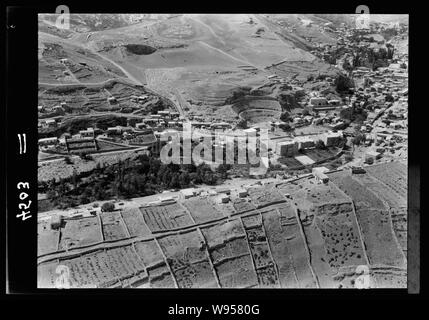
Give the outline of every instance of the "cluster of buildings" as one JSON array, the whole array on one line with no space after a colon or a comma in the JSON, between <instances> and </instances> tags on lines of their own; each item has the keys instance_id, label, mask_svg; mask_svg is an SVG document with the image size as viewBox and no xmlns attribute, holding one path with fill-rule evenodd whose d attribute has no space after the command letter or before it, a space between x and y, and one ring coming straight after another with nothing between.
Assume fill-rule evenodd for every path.
<instances>
[{"instance_id":1,"label":"cluster of buildings","mask_svg":"<svg viewBox=\"0 0 429 320\"><path fill-rule=\"evenodd\" d=\"M316 142L319 140L323 141L324 145L327 147L333 147L339 145L343 139L343 133L340 131L336 132L328 132L314 138L311 136L296 137L291 140L277 142L275 150L276 154L281 157L292 157L296 155L301 150L316 148Z\"/></svg>"}]
</instances>

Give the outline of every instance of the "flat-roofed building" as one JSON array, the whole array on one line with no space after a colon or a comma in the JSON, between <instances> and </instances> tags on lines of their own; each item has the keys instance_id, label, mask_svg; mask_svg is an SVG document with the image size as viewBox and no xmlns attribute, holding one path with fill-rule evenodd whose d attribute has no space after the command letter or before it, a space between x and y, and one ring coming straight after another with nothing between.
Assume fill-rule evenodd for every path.
<instances>
[{"instance_id":1,"label":"flat-roofed building","mask_svg":"<svg viewBox=\"0 0 429 320\"><path fill-rule=\"evenodd\" d=\"M309 137L297 137L295 141L298 142L298 149L306 149L315 147L315 143L314 140Z\"/></svg>"},{"instance_id":2,"label":"flat-roofed building","mask_svg":"<svg viewBox=\"0 0 429 320\"><path fill-rule=\"evenodd\" d=\"M80 130L79 132L82 137L94 137L95 133L94 128L88 128L85 130Z\"/></svg>"},{"instance_id":3,"label":"flat-roofed building","mask_svg":"<svg viewBox=\"0 0 429 320\"><path fill-rule=\"evenodd\" d=\"M38 140L38 144L41 145L45 146L50 145L54 145L58 143L58 138L56 137L49 137L47 138L43 138Z\"/></svg>"},{"instance_id":4,"label":"flat-roofed building","mask_svg":"<svg viewBox=\"0 0 429 320\"><path fill-rule=\"evenodd\" d=\"M329 177L324 173L320 170L315 170L317 171L313 171L313 174L316 179L317 180L323 183L328 183L329 179Z\"/></svg>"},{"instance_id":5,"label":"flat-roofed building","mask_svg":"<svg viewBox=\"0 0 429 320\"><path fill-rule=\"evenodd\" d=\"M184 197L186 199L190 198L194 196L195 196L196 193L194 188L186 188L188 189L183 189L180 191Z\"/></svg>"},{"instance_id":6,"label":"flat-roofed building","mask_svg":"<svg viewBox=\"0 0 429 320\"><path fill-rule=\"evenodd\" d=\"M326 144L324 145L328 147L331 146L336 146L339 144L343 137L343 135L342 131L337 131L339 132L329 132L324 135L322 141Z\"/></svg>"},{"instance_id":7,"label":"flat-roofed building","mask_svg":"<svg viewBox=\"0 0 429 320\"><path fill-rule=\"evenodd\" d=\"M54 119L49 119L45 121L47 127L56 127L57 125L56 120Z\"/></svg>"},{"instance_id":8,"label":"flat-roofed building","mask_svg":"<svg viewBox=\"0 0 429 320\"><path fill-rule=\"evenodd\" d=\"M278 142L276 145L276 154L279 156L292 156L298 152L298 144L296 141L290 140L291 141L286 141Z\"/></svg>"}]
</instances>

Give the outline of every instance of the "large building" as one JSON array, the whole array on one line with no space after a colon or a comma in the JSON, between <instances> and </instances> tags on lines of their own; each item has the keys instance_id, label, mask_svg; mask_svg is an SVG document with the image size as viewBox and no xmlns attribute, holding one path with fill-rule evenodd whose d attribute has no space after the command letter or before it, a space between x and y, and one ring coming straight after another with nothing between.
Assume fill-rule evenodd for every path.
<instances>
[{"instance_id":1,"label":"large building","mask_svg":"<svg viewBox=\"0 0 429 320\"><path fill-rule=\"evenodd\" d=\"M342 131L337 131L339 132L332 132L326 133L323 137L323 141L327 147L333 146L337 146L341 141L343 139L343 135Z\"/></svg>"},{"instance_id":2,"label":"large building","mask_svg":"<svg viewBox=\"0 0 429 320\"><path fill-rule=\"evenodd\" d=\"M277 155L282 156L291 156L295 155L298 151L298 143L295 141L283 141L276 144L276 151Z\"/></svg>"},{"instance_id":3,"label":"large building","mask_svg":"<svg viewBox=\"0 0 429 320\"><path fill-rule=\"evenodd\" d=\"M314 97L310 99L309 104L309 108L314 111L334 109L336 108L336 105L333 105L329 104L327 99L322 97Z\"/></svg>"},{"instance_id":4,"label":"large building","mask_svg":"<svg viewBox=\"0 0 429 320\"><path fill-rule=\"evenodd\" d=\"M315 147L315 143L314 140L309 137L297 137L296 140L298 144L298 149L307 149Z\"/></svg>"}]
</instances>

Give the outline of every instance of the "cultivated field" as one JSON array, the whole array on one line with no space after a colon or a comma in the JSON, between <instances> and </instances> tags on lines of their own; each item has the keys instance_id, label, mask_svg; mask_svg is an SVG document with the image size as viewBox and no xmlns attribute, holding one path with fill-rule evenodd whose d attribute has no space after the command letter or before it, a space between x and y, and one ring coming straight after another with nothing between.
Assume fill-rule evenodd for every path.
<instances>
[{"instance_id":1,"label":"cultivated field","mask_svg":"<svg viewBox=\"0 0 429 320\"><path fill-rule=\"evenodd\" d=\"M169 204L156 206L142 207L140 209L143 215L144 221L152 233L153 232L157 232L181 228L187 226L193 225L193 222L187 211L178 203L173 204Z\"/></svg>"},{"instance_id":2,"label":"cultivated field","mask_svg":"<svg viewBox=\"0 0 429 320\"><path fill-rule=\"evenodd\" d=\"M249 188L248 192L253 204L258 208L259 208L275 203L285 201L285 200L282 196L277 190L272 187L268 187L262 186L264 187Z\"/></svg>"},{"instance_id":3,"label":"cultivated field","mask_svg":"<svg viewBox=\"0 0 429 320\"><path fill-rule=\"evenodd\" d=\"M89 218L72 219L68 219L64 220L64 224L61 228L60 240L59 245L59 250L67 250L72 248L76 248L97 243L102 242L101 227L99 223L98 218L94 217L87 217Z\"/></svg>"},{"instance_id":4,"label":"cultivated field","mask_svg":"<svg viewBox=\"0 0 429 320\"><path fill-rule=\"evenodd\" d=\"M217 208L215 203L208 197L197 197L184 200L183 204L189 211L193 219L197 224L210 221L219 219L223 217L222 212Z\"/></svg>"},{"instance_id":5,"label":"cultivated field","mask_svg":"<svg viewBox=\"0 0 429 320\"><path fill-rule=\"evenodd\" d=\"M129 232L130 236L137 236L135 237L150 235L151 233L146 224L143 218L141 211L137 208L127 208L122 211L121 212L122 217Z\"/></svg>"},{"instance_id":6,"label":"cultivated field","mask_svg":"<svg viewBox=\"0 0 429 320\"><path fill-rule=\"evenodd\" d=\"M105 241L113 241L123 239L128 237L127 231L124 223L121 216L120 212L105 212L101 214L101 219L102 223L103 233Z\"/></svg>"},{"instance_id":7,"label":"cultivated field","mask_svg":"<svg viewBox=\"0 0 429 320\"><path fill-rule=\"evenodd\" d=\"M38 256L54 252L58 250L59 235L60 235L59 231L51 229L49 223L45 221L39 221L38 224Z\"/></svg>"}]
</instances>

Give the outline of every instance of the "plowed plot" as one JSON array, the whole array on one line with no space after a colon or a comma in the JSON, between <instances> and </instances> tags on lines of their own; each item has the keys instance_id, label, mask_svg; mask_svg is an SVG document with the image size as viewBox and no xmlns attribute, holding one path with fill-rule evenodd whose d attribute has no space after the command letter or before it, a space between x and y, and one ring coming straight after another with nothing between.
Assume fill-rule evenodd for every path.
<instances>
[{"instance_id":1,"label":"plowed plot","mask_svg":"<svg viewBox=\"0 0 429 320\"><path fill-rule=\"evenodd\" d=\"M236 238L232 240L224 241L223 243L209 249L210 256L214 265L216 265L224 261L224 260L247 254L249 254L249 251L247 241L245 237L240 238Z\"/></svg>"},{"instance_id":2,"label":"plowed plot","mask_svg":"<svg viewBox=\"0 0 429 320\"><path fill-rule=\"evenodd\" d=\"M217 209L215 204L211 200L210 198L192 198L184 201L183 203L189 211L192 216L194 220L197 224L206 222L219 219L223 217L223 214Z\"/></svg>"},{"instance_id":3,"label":"plowed plot","mask_svg":"<svg viewBox=\"0 0 429 320\"><path fill-rule=\"evenodd\" d=\"M406 252L407 250L407 210L406 208L403 208L399 209L391 209L390 212L393 225L394 232L403 251Z\"/></svg>"},{"instance_id":4,"label":"plowed plot","mask_svg":"<svg viewBox=\"0 0 429 320\"><path fill-rule=\"evenodd\" d=\"M149 228L152 232L156 232L176 229L192 225L193 223L191 218L184 208L183 208L177 203L173 204L169 204L160 206L144 207L140 208L144 218L144 220Z\"/></svg>"},{"instance_id":5,"label":"plowed plot","mask_svg":"<svg viewBox=\"0 0 429 320\"><path fill-rule=\"evenodd\" d=\"M329 174L330 179L343 191L353 200L357 209L361 208L363 209L367 208L384 210L385 208L383 203L380 199L376 197L374 193L354 179L349 173L342 171Z\"/></svg>"},{"instance_id":6,"label":"plowed plot","mask_svg":"<svg viewBox=\"0 0 429 320\"><path fill-rule=\"evenodd\" d=\"M345 203L330 203L313 207L309 210L310 214L313 214L317 216L326 215L332 216L341 215L354 212L353 211L353 205L350 201Z\"/></svg>"},{"instance_id":7,"label":"plowed plot","mask_svg":"<svg viewBox=\"0 0 429 320\"><path fill-rule=\"evenodd\" d=\"M240 213L250 211L256 209L256 207L251 203L244 199L238 198L237 198L233 200L233 206L237 213Z\"/></svg>"},{"instance_id":8,"label":"plowed plot","mask_svg":"<svg viewBox=\"0 0 429 320\"><path fill-rule=\"evenodd\" d=\"M348 202L349 200L345 195L345 194L340 191L330 182L326 184L306 185L310 187L309 188L306 198L315 205L330 203Z\"/></svg>"},{"instance_id":9,"label":"plowed plot","mask_svg":"<svg viewBox=\"0 0 429 320\"><path fill-rule=\"evenodd\" d=\"M147 268L150 267L161 264L161 263L165 263L162 253L159 248L155 241L156 240L149 240L147 241L137 242L133 243L137 253Z\"/></svg>"},{"instance_id":10,"label":"plowed plot","mask_svg":"<svg viewBox=\"0 0 429 320\"><path fill-rule=\"evenodd\" d=\"M187 266L192 263L207 259L204 242L197 231L192 231L186 233L159 238L158 241L164 253L173 272Z\"/></svg>"},{"instance_id":11,"label":"plowed plot","mask_svg":"<svg viewBox=\"0 0 429 320\"><path fill-rule=\"evenodd\" d=\"M310 254L311 258L311 264L315 274L317 277L321 288L334 288L338 286L338 283L335 282L333 278L333 272L328 262L328 258L327 253L325 247L325 242L322 235L320 230L314 221L303 222L303 229Z\"/></svg>"},{"instance_id":12,"label":"plowed plot","mask_svg":"<svg viewBox=\"0 0 429 320\"><path fill-rule=\"evenodd\" d=\"M59 231L53 230L50 227L49 223L44 221L40 221L42 222L38 222L38 256L57 251L58 244L59 238Z\"/></svg>"},{"instance_id":13,"label":"plowed plot","mask_svg":"<svg viewBox=\"0 0 429 320\"><path fill-rule=\"evenodd\" d=\"M225 221L215 225L207 227L201 228L201 230L209 248L218 246L225 242L240 237L242 237L246 234L241 224L239 219L229 221Z\"/></svg>"},{"instance_id":14,"label":"plowed plot","mask_svg":"<svg viewBox=\"0 0 429 320\"><path fill-rule=\"evenodd\" d=\"M285 201L284 197L275 189L272 187L259 187L255 188L250 188L248 191L253 204L258 208L260 208L271 204L280 202Z\"/></svg>"},{"instance_id":15,"label":"plowed plot","mask_svg":"<svg viewBox=\"0 0 429 320\"><path fill-rule=\"evenodd\" d=\"M145 269L143 263L137 254L136 254L131 245L126 246L112 249L106 250L106 254L108 258L109 266L111 267L114 274L121 279L127 278Z\"/></svg>"},{"instance_id":16,"label":"plowed plot","mask_svg":"<svg viewBox=\"0 0 429 320\"><path fill-rule=\"evenodd\" d=\"M72 288L95 287L103 287L112 285L118 281L118 276L115 272L108 256L104 251L98 251L90 254L86 254L80 257L64 260L59 263L69 267L70 273L70 285Z\"/></svg>"},{"instance_id":17,"label":"plowed plot","mask_svg":"<svg viewBox=\"0 0 429 320\"><path fill-rule=\"evenodd\" d=\"M314 179L307 177L303 178L296 181L285 182L278 185L277 185L276 189L282 194L288 193L292 195L302 189L304 184L310 183L309 180L314 180Z\"/></svg>"},{"instance_id":18,"label":"plowed plot","mask_svg":"<svg viewBox=\"0 0 429 320\"><path fill-rule=\"evenodd\" d=\"M243 224L246 229L262 225L262 217L259 213L255 213L257 214L246 216L247 217L242 217Z\"/></svg>"},{"instance_id":19,"label":"plowed plot","mask_svg":"<svg viewBox=\"0 0 429 320\"><path fill-rule=\"evenodd\" d=\"M264 267L273 262L270 255L269 250L268 244L266 242L260 243L256 243L250 242L249 244L252 254L256 269L257 268L259 268Z\"/></svg>"},{"instance_id":20,"label":"plowed plot","mask_svg":"<svg viewBox=\"0 0 429 320\"><path fill-rule=\"evenodd\" d=\"M130 236L135 236L135 237L148 235L151 233L144 221L143 217L140 210L137 208L128 208L121 212L123 219L130 234Z\"/></svg>"},{"instance_id":21,"label":"plowed plot","mask_svg":"<svg viewBox=\"0 0 429 320\"><path fill-rule=\"evenodd\" d=\"M407 288L407 273L404 271L389 270L374 270L371 275L375 281L377 288Z\"/></svg>"},{"instance_id":22,"label":"plowed plot","mask_svg":"<svg viewBox=\"0 0 429 320\"><path fill-rule=\"evenodd\" d=\"M388 212L383 210L357 210L356 213L357 219L362 231L368 257L371 265L378 264L382 264L401 267L405 267L405 258L395 238L391 225L390 217Z\"/></svg>"},{"instance_id":23,"label":"plowed plot","mask_svg":"<svg viewBox=\"0 0 429 320\"><path fill-rule=\"evenodd\" d=\"M398 162L392 162L388 163L366 167L368 173L381 181L398 194L405 198L407 197L407 167L405 164Z\"/></svg>"},{"instance_id":24,"label":"plowed plot","mask_svg":"<svg viewBox=\"0 0 429 320\"><path fill-rule=\"evenodd\" d=\"M226 203L220 203L216 204L216 209L220 211L224 217L229 217L235 214L236 212L232 203L230 202Z\"/></svg>"},{"instance_id":25,"label":"plowed plot","mask_svg":"<svg viewBox=\"0 0 429 320\"><path fill-rule=\"evenodd\" d=\"M65 220L65 225L61 229L59 249L64 250L93 244L98 243L102 241L100 226L97 217L88 217L90 218L70 219Z\"/></svg>"},{"instance_id":26,"label":"plowed plot","mask_svg":"<svg viewBox=\"0 0 429 320\"><path fill-rule=\"evenodd\" d=\"M203 261L189 265L184 268L174 271L174 272L179 288L214 288L218 287L214 273L209 262L207 261Z\"/></svg>"},{"instance_id":27,"label":"plowed plot","mask_svg":"<svg viewBox=\"0 0 429 320\"><path fill-rule=\"evenodd\" d=\"M333 215L324 215L316 218L316 222L321 232L325 242L325 246L329 265L333 268L338 268L353 265L361 265L366 264L363 251L360 240L357 226L351 213Z\"/></svg>"},{"instance_id":28,"label":"plowed plot","mask_svg":"<svg viewBox=\"0 0 429 320\"><path fill-rule=\"evenodd\" d=\"M58 276L58 274L56 274L56 269L58 265L58 262L50 262L46 263L43 263L37 266L37 287L40 288L53 288L55 287L55 283Z\"/></svg>"},{"instance_id":29,"label":"plowed plot","mask_svg":"<svg viewBox=\"0 0 429 320\"><path fill-rule=\"evenodd\" d=\"M122 239L127 237L127 235L125 227L119 212L104 212L101 216L103 227L103 231L104 239L107 241L117 240Z\"/></svg>"},{"instance_id":30,"label":"plowed plot","mask_svg":"<svg viewBox=\"0 0 429 320\"><path fill-rule=\"evenodd\" d=\"M226 260L215 267L218 276L219 282L222 288L244 288L258 285L257 277L256 273L253 267L250 255L245 255L240 257Z\"/></svg>"},{"instance_id":31,"label":"plowed plot","mask_svg":"<svg viewBox=\"0 0 429 320\"><path fill-rule=\"evenodd\" d=\"M149 270L148 271L150 287L153 288L176 288L175 284L174 279L171 273L166 265L165 264Z\"/></svg>"},{"instance_id":32,"label":"plowed plot","mask_svg":"<svg viewBox=\"0 0 429 320\"><path fill-rule=\"evenodd\" d=\"M267 266L256 270L259 284L259 287L264 288L274 288L279 287L279 282L274 265L272 264L271 264Z\"/></svg>"},{"instance_id":33,"label":"plowed plot","mask_svg":"<svg viewBox=\"0 0 429 320\"><path fill-rule=\"evenodd\" d=\"M265 242L266 240L266 236L264 231L262 228L262 226L257 226L250 229L246 229L246 232L249 243L250 242L256 243L261 242Z\"/></svg>"},{"instance_id":34,"label":"plowed plot","mask_svg":"<svg viewBox=\"0 0 429 320\"><path fill-rule=\"evenodd\" d=\"M263 217L263 221L273 258L277 266L279 273L281 287L286 288L303 288L307 287L312 288L316 287L316 282L312 275L309 265L309 258L305 248L305 242L301 235L295 216L291 216L292 211L285 207L283 211L285 215L280 216L276 210L272 210L262 213Z\"/></svg>"},{"instance_id":35,"label":"plowed plot","mask_svg":"<svg viewBox=\"0 0 429 320\"><path fill-rule=\"evenodd\" d=\"M379 180L373 177L368 174L360 174L353 177L358 181L368 188L381 199L387 202L390 207L401 207L407 205L407 194L398 193L397 190L393 189L389 187Z\"/></svg>"}]
</instances>

